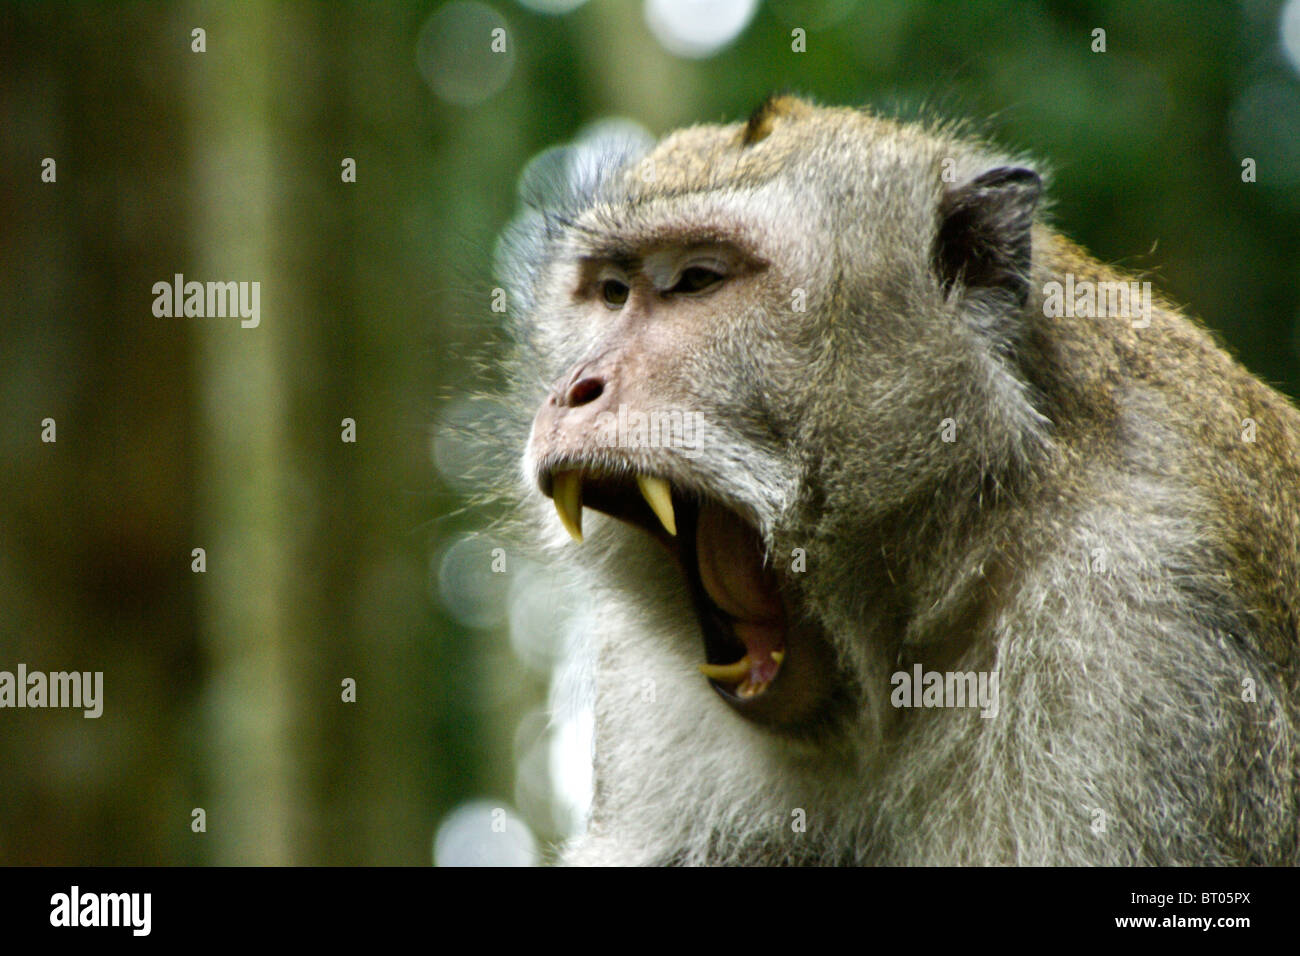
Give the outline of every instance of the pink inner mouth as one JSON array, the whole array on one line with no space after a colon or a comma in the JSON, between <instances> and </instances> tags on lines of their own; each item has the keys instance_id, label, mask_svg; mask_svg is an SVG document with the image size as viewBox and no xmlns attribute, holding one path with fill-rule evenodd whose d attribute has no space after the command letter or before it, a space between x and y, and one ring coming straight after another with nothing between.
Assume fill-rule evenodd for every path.
<instances>
[{"instance_id":1,"label":"pink inner mouth","mask_svg":"<svg viewBox=\"0 0 1300 956\"><path fill-rule=\"evenodd\" d=\"M750 661L749 686L757 690L774 678L780 666L779 655L784 651L785 617L774 571L764 564L762 545L756 530L731 511L712 502L705 502L700 510L696 541L697 556L700 579L710 600L732 620L735 638L743 644Z\"/></svg>"}]
</instances>

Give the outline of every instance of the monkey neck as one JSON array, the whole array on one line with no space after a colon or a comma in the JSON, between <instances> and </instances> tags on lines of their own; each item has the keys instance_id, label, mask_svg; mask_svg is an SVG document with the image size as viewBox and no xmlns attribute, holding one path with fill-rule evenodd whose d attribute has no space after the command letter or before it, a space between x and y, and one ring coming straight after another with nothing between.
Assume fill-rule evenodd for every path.
<instances>
[{"instance_id":1,"label":"monkey neck","mask_svg":"<svg viewBox=\"0 0 1300 956\"><path fill-rule=\"evenodd\" d=\"M900 667L922 662L928 669L992 668L994 655L991 643L986 640L998 611L1009 598L1016 571L1026 560L1026 549L1014 532L1017 503L1032 496L1032 476L984 476L980 478L981 490L970 505L959 513L930 508L931 514L943 513L946 520L913 524L905 539L894 544L898 557L893 573L898 583L894 633L896 659ZM960 501L964 491L954 487L939 497ZM971 497L968 485L963 497Z\"/></svg>"}]
</instances>

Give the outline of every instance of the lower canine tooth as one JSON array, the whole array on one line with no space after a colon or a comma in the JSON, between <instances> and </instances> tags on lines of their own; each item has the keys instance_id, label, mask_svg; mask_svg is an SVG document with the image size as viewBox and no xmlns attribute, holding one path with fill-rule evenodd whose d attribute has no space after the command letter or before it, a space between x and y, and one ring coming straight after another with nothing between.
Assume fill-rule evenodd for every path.
<instances>
[{"instance_id":1,"label":"lower canine tooth","mask_svg":"<svg viewBox=\"0 0 1300 956\"><path fill-rule=\"evenodd\" d=\"M750 656L746 655L736 662L726 665L711 664L707 663L698 665L701 673L713 680L723 682L735 682L747 677L751 669Z\"/></svg>"},{"instance_id":2,"label":"lower canine tooth","mask_svg":"<svg viewBox=\"0 0 1300 956\"><path fill-rule=\"evenodd\" d=\"M636 480L643 496L670 535L676 536L675 516L672 500L670 487L666 479L637 474Z\"/></svg>"},{"instance_id":3,"label":"lower canine tooth","mask_svg":"<svg viewBox=\"0 0 1300 956\"><path fill-rule=\"evenodd\" d=\"M559 519L572 538L578 542L582 542L582 476L580 471L571 470L557 473L553 476L552 496Z\"/></svg>"}]
</instances>

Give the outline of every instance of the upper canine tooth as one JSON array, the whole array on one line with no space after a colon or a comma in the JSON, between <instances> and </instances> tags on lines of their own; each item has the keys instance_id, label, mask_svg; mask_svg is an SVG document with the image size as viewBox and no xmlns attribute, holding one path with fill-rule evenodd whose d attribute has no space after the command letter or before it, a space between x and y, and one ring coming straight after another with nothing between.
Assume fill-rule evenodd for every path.
<instances>
[{"instance_id":1,"label":"upper canine tooth","mask_svg":"<svg viewBox=\"0 0 1300 956\"><path fill-rule=\"evenodd\" d=\"M670 485L665 479L638 474L635 478L643 496L668 533L673 536L677 535Z\"/></svg>"},{"instance_id":2,"label":"upper canine tooth","mask_svg":"<svg viewBox=\"0 0 1300 956\"><path fill-rule=\"evenodd\" d=\"M582 474L578 469L554 473L553 477L552 494L557 513L562 524L574 540L579 542L583 541L582 530Z\"/></svg>"}]
</instances>

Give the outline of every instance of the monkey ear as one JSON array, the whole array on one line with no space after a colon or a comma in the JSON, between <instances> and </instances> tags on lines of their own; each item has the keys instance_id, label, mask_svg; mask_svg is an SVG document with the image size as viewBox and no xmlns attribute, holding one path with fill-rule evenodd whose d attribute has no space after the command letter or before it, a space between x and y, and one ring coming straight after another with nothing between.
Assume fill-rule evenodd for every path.
<instances>
[{"instance_id":1,"label":"monkey ear","mask_svg":"<svg viewBox=\"0 0 1300 956\"><path fill-rule=\"evenodd\" d=\"M985 172L963 185L953 189L941 200L934 260L945 291L958 284L970 289L1000 290L1011 295L1017 305L1024 305L1028 297L1031 260L1031 228L1042 189L1041 178L1034 171L1021 167L1000 167Z\"/></svg>"}]
</instances>

